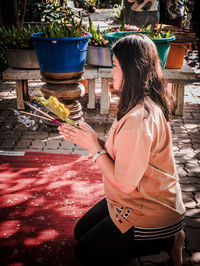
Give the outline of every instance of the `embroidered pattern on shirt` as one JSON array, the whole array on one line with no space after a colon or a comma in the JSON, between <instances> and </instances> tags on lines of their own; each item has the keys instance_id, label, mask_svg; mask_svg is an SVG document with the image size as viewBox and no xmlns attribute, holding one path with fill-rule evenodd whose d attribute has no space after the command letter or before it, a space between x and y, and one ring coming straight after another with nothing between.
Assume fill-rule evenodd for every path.
<instances>
[{"instance_id":1,"label":"embroidered pattern on shirt","mask_svg":"<svg viewBox=\"0 0 200 266\"><path fill-rule=\"evenodd\" d=\"M118 207L117 210L120 215L122 215L122 211L124 208L124 206L121 206L120 210Z\"/></svg>"},{"instance_id":2,"label":"embroidered pattern on shirt","mask_svg":"<svg viewBox=\"0 0 200 266\"><path fill-rule=\"evenodd\" d=\"M120 216L125 220L127 219L131 211L131 208L128 208L128 209L123 206L120 207L122 208L118 208L116 209ZM116 214L116 219L121 223L122 223L121 218L120 220L118 214ZM124 213L123 212L124 209L127 209Z\"/></svg>"},{"instance_id":3,"label":"embroidered pattern on shirt","mask_svg":"<svg viewBox=\"0 0 200 266\"><path fill-rule=\"evenodd\" d=\"M127 219L128 215L129 216L131 209L130 207L123 216L124 219Z\"/></svg>"}]
</instances>

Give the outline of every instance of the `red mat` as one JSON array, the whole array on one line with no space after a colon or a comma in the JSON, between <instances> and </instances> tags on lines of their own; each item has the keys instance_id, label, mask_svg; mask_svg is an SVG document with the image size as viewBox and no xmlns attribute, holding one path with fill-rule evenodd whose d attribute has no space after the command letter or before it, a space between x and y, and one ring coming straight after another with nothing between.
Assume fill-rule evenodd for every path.
<instances>
[{"instance_id":1,"label":"red mat","mask_svg":"<svg viewBox=\"0 0 200 266\"><path fill-rule=\"evenodd\" d=\"M0 156L0 255L0 265L13 265L17 266L25 265L29 266L34 265L43 265L70 266L79 265L74 258L73 249L75 242L73 235L73 230L77 220L92 206L99 200L103 198L103 187L100 170L85 156L56 154L38 153L26 153L25 156Z\"/></svg>"}]
</instances>

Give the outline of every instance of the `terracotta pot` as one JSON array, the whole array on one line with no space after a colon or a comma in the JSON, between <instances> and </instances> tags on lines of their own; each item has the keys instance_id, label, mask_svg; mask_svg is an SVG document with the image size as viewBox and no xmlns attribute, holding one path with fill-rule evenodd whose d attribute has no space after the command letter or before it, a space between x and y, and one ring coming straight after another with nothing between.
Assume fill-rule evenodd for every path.
<instances>
[{"instance_id":1,"label":"terracotta pot","mask_svg":"<svg viewBox=\"0 0 200 266\"><path fill-rule=\"evenodd\" d=\"M85 88L85 94L88 94L88 80L86 79L82 79L84 80L80 81L81 85L82 83Z\"/></svg>"},{"instance_id":2,"label":"terracotta pot","mask_svg":"<svg viewBox=\"0 0 200 266\"><path fill-rule=\"evenodd\" d=\"M165 68L174 69L178 69L182 68L184 58L186 49L186 44L184 43L172 42L171 45L167 59L166 65Z\"/></svg>"}]
</instances>

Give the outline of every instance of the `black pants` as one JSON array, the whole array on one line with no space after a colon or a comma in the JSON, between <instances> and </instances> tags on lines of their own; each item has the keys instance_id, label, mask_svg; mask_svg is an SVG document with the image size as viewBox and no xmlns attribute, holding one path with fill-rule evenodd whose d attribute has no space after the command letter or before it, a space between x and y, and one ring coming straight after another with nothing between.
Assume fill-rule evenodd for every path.
<instances>
[{"instance_id":1,"label":"black pants","mask_svg":"<svg viewBox=\"0 0 200 266\"><path fill-rule=\"evenodd\" d=\"M119 265L122 263L127 262L136 257L148 255L157 254L161 251L169 252L171 249L174 241L174 237L156 240L147 240L143 241L139 240L134 240L133 232L132 228L123 234L121 232L112 221L109 215L106 200L104 199L99 202L84 215L79 221L76 225L74 232L76 238L78 242L75 251L76 256L82 265L101 265L105 265L114 266Z\"/></svg>"}]
</instances>

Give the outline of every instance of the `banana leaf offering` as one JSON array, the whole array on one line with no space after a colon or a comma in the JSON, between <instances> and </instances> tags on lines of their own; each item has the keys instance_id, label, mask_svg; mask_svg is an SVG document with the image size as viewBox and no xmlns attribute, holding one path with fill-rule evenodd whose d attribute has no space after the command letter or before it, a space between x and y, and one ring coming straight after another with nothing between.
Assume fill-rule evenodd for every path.
<instances>
[{"instance_id":1,"label":"banana leaf offering","mask_svg":"<svg viewBox=\"0 0 200 266\"><path fill-rule=\"evenodd\" d=\"M79 128L79 127L73 120L69 118L70 112L71 111L67 108L66 108L64 104L60 102L59 101L56 97L52 96L50 96L47 100L44 96L43 93L39 90L38 90L41 96L32 96L32 98L41 104L47 109L53 113L59 118L63 121L64 121L69 124L77 128Z\"/></svg>"}]
</instances>

